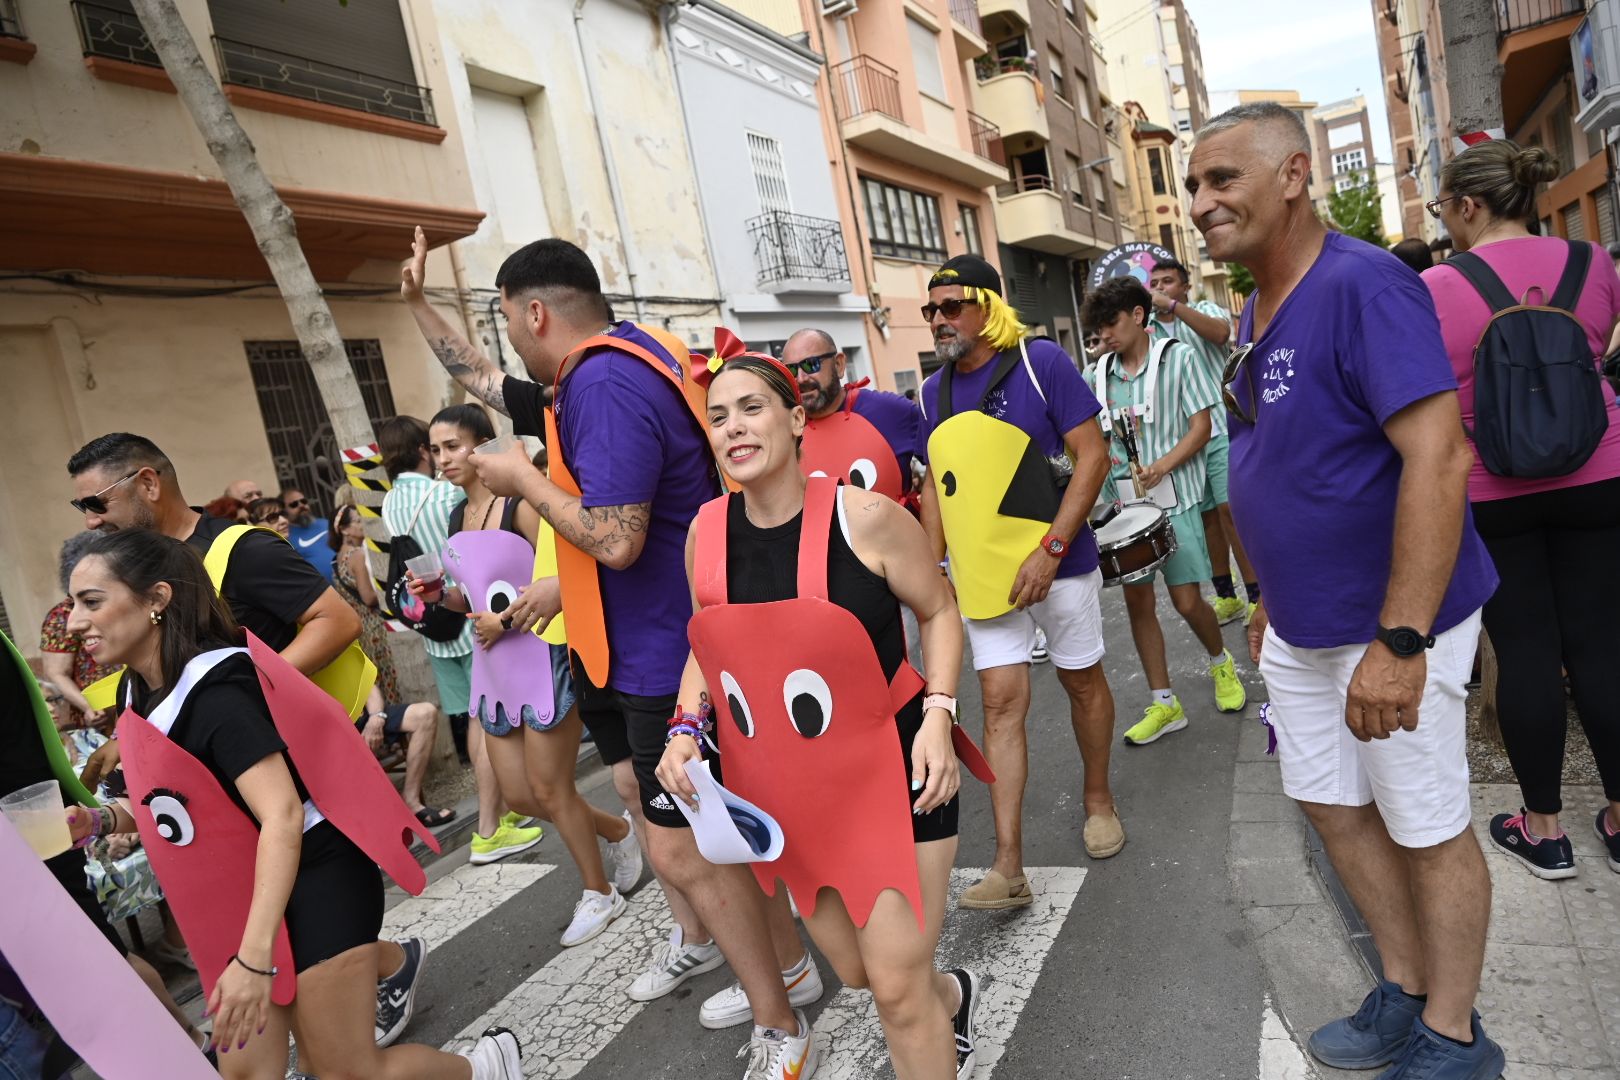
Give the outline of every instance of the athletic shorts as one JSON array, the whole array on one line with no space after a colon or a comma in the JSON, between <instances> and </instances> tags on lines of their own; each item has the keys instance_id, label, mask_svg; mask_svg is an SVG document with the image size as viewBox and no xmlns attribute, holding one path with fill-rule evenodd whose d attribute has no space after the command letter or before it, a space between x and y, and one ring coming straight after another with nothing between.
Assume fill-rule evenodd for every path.
<instances>
[{"instance_id":1,"label":"athletic shorts","mask_svg":"<svg viewBox=\"0 0 1620 1080\"><path fill-rule=\"evenodd\" d=\"M284 915L296 970L300 972L358 946L376 942L381 932L384 904L382 875L376 864L329 822L321 822L303 834L303 851Z\"/></svg>"},{"instance_id":2,"label":"athletic shorts","mask_svg":"<svg viewBox=\"0 0 1620 1080\"><path fill-rule=\"evenodd\" d=\"M1099 663L1105 653L1100 606L1101 572L1096 570L1086 575L1055 579L1046 599L1026 609L1010 611L990 619L964 619L976 670L1030 662L1037 626L1045 632L1050 659L1061 670L1081 670Z\"/></svg>"},{"instance_id":3,"label":"athletic shorts","mask_svg":"<svg viewBox=\"0 0 1620 1080\"><path fill-rule=\"evenodd\" d=\"M1162 575L1166 585L1194 584L1210 580L1212 573L1200 510L1170 511L1170 522L1177 540L1177 550L1164 565L1155 570L1152 576L1134 584L1150 585Z\"/></svg>"},{"instance_id":4,"label":"athletic shorts","mask_svg":"<svg viewBox=\"0 0 1620 1080\"><path fill-rule=\"evenodd\" d=\"M1479 638L1481 615L1477 612L1439 636L1427 655L1427 674L1416 731L1396 730L1388 739L1359 742L1345 723L1345 702L1350 680L1368 646L1354 645L1328 649L1305 649L1292 647L1267 627L1259 667L1270 697L1268 715L1276 734L1284 791L1295 800L1331 805L1363 806L1375 802L1392 839L1405 848L1431 847L1455 837L1470 826L1471 814L1468 765L1466 756L1465 689Z\"/></svg>"},{"instance_id":5,"label":"athletic shorts","mask_svg":"<svg viewBox=\"0 0 1620 1080\"><path fill-rule=\"evenodd\" d=\"M643 812L650 823L673 828L687 828L688 824L657 779L656 770L664 751L668 723L676 708L678 694L652 696L630 694L609 688L594 687L575 656L573 674L582 722L591 733L604 763L610 766L627 759L631 761L639 789ZM718 779L719 769L716 761L714 772Z\"/></svg>"},{"instance_id":6,"label":"athletic shorts","mask_svg":"<svg viewBox=\"0 0 1620 1080\"><path fill-rule=\"evenodd\" d=\"M439 693L441 710L448 716L470 714L472 653L454 657L428 656Z\"/></svg>"},{"instance_id":7,"label":"athletic shorts","mask_svg":"<svg viewBox=\"0 0 1620 1080\"><path fill-rule=\"evenodd\" d=\"M1200 509L1206 512L1228 502L1229 448L1229 438L1224 429L1217 429L1205 447L1205 466L1207 479L1205 496Z\"/></svg>"}]
</instances>

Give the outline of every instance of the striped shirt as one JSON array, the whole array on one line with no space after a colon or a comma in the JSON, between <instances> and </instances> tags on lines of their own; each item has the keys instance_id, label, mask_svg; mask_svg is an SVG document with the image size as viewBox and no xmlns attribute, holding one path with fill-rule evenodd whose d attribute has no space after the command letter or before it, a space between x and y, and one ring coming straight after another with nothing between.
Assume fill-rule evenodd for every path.
<instances>
[{"instance_id":1,"label":"striped shirt","mask_svg":"<svg viewBox=\"0 0 1620 1080\"><path fill-rule=\"evenodd\" d=\"M1137 439L1140 464L1146 466L1162 458L1186 435L1191 417L1219 402L1219 388L1192 348L1181 343L1166 348L1158 369L1151 422L1137 416ZM1124 375L1116 354L1107 354L1098 362L1107 365L1107 406L1116 418L1122 410L1146 404L1149 363L1145 361L1133 377ZM1171 473L1178 510L1196 509L1203 500L1207 483L1204 448L1200 449ZM1130 472L1115 420L1116 431L1110 446L1112 464L1111 477L1118 491L1130 490L1123 485Z\"/></svg>"},{"instance_id":2,"label":"striped shirt","mask_svg":"<svg viewBox=\"0 0 1620 1080\"><path fill-rule=\"evenodd\" d=\"M1178 317L1165 320L1161 312L1148 321L1149 336L1155 342L1166 337L1172 337L1190 347L1203 363L1217 389L1217 399L1211 411L1213 439L1226 437L1226 411L1218 393L1229 353L1229 347L1206 340ZM1205 300L1178 305L1178 309L1189 306L1203 315L1231 324L1231 314L1214 302Z\"/></svg>"},{"instance_id":3,"label":"striped shirt","mask_svg":"<svg viewBox=\"0 0 1620 1080\"><path fill-rule=\"evenodd\" d=\"M425 553L440 553L448 539L448 524L451 511L466 497L462 489L446 481L433 479L419 472L404 472L393 478L393 486L383 500L382 511L383 523L392 537L408 532ZM470 655L472 648L472 624L470 619L460 635L453 641L439 642L424 638L423 643L429 656L447 658Z\"/></svg>"}]
</instances>

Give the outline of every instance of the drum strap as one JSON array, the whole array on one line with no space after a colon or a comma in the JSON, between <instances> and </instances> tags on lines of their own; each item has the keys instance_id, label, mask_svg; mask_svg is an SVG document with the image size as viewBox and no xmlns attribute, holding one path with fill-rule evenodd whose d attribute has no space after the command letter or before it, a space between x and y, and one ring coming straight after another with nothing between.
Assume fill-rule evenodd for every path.
<instances>
[{"instance_id":1,"label":"drum strap","mask_svg":"<svg viewBox=\"0 0 1620 1080\"><path fill-rule=\"evenodd\" d=\"M1179 343L1176 338L1171 337L1158 340L1151 345L1147 365L1145 403L1140 414L1144 423L1151 423L1154 417L1158 372L1164 353L1170 346ZM1106 433L1113 434L1113 411L1108 403L1107 388L1108 366L1118 360L1118 354L1110 353L1099 361L1095 369L1096 395L1103 408L1100 418Z\"/></svg>"}]
</instances>

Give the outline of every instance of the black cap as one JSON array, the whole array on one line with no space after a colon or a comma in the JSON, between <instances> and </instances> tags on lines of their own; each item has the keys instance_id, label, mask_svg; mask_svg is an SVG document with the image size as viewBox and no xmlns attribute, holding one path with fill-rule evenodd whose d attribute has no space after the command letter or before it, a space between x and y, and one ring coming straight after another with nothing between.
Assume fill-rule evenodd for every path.
<instances>
[{"instance_id":1,"label":"black cap","mask_svg":"<svg viewBox=\"0 0 1620 1080\"><path fill-rule=\"evenodd\" d=\"M970 286L987 289L1001 296L1002 292L1001 278L997 270L981 257L973 254L962 254L949 259L933 274L928 283L929 288L952 285Z\"/></svg>"}]
</instances>

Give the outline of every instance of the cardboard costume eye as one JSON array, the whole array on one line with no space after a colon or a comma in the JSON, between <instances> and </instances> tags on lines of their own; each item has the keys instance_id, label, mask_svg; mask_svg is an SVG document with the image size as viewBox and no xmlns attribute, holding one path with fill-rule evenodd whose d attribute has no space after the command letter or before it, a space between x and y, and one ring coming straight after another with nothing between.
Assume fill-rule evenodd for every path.
<instances>
[{"instance_id":1,"label":"cardboard costume eye","mask_svg":"<svg viewBox=\"0 0 1620 1080\"><path fill-rule=\"evenodd\" d=\"M735 678L727 671L722 670L720 678L721 686L732 718L744 738L754 738L754 723L751 710L745 696Z\"/></svg>"},{"instance_id":2,"label":"cardboard costume eye","mask_svg":"<svg viewBox=\"0 0 1620 1080\"><path fill-rule=\"evenodd\" d=\"M867 458L860 458L852 463L848 470L848 476L851 484L864 490L872 490L877 481L877 468L873 461Z\"/></svg>"},{"instance_id":3,"label":"cardboard costume eye","mask_svg":"<svg viewBox=\"0 0 1620 1080\"><path fill-rule=\"evenodd\" d=\"M196 831L186 806L186 800L183 795L163 789L155 789L140 801L149 809L159 836L170 844L179 847L189 845L195 837Z\"/></svg>"},{"instance_id":4,"label":"cardboard costume eye","mask_svg":"<svg viewBox=\"0 0 1620 1080\"><path fill-rule=\"evenodd\" d=\"M485 593L485 610L497 614L502 613L515 603L519 596L518 589L510 583L504 580L496 580L490 584Z\"/></svg>"},{"instance_id":5,"label":"cardboard costume eye","mask_svg":"<svg viewBox=\"0 0 1620 1080\"><path fill-rule=\"evenodd\" d=\"M826 732L832 717L832 695L826 680L814 670L798 669L789 674L783 684L784 704L794 726L803 737L814 739Z\"/></svg>"}]
</instances>

